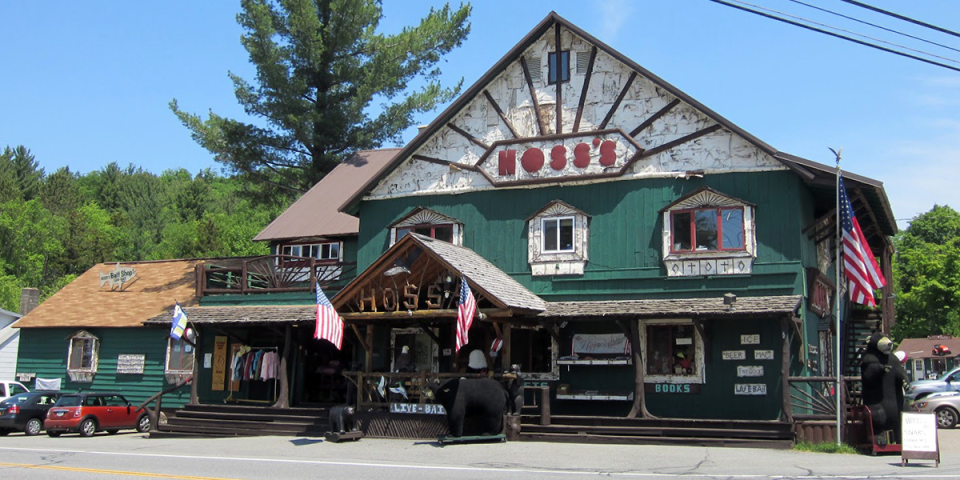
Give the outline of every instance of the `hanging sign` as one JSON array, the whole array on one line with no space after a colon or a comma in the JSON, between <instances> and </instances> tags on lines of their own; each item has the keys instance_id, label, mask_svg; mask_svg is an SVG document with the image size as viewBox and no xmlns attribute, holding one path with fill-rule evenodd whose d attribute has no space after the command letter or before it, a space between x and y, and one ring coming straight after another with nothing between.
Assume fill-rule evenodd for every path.
<instances>
[{"instance_id":1,"label":"hanging sign","mask_svg":"<svg viewBox=\"0 0 960 480\"><path fill-rule=\"evenodd\" d=\"M421 404L399 403L390 403L390 413L415 414L423 414L446 415L446 411L442 404Z\"/></svg>"},{"instance_id":2,"label":"hanging sign","mask_svg":"<svg viewBox=\"0 0 960 480\"><path fill-rule=\"evenodd\" d=\"M23 382L28 382L32 380L36 377L36 373L16 373L17 379L18 381Z\"/></svg>"},{"instance_id":3,"label":"hanging sign","mask_svg":"<svg viewBox=\"0 0 960 480\"><path fill-rule=\"evenodd\" d=\"M767 395L767 384L735 384L735 395Z\"/></svg>"},{"instance_id":4,"label":"hanging sign","mask_svg":"<svg viewBox=\"0 0 960 480\"><path fill-rule=\"evenodd\" d=\"M576 353L591 354L602 354L625 355L631 352L626 336L621 333L616 334L574 334L572 342L572 352Z\"/></svg>"},{"instance_id":5,"label":"hanging sign","mask_svg":"<svg viewBox=\"0 0 960 480\"><path fill-rule=\"evenodd\" d=\"M746 360L746 354L745 350L726 350L722 352L722 360Z\"/></svg>"},{"instance_id":6,"label":"hanging sign","mask_svg":"<svg viewBox=\"0 0 960 480\"><path fill-rule=\"evenodd\" d=\"M764 370L763 366L737 366L737 377L760 377L764 375Z\"/></svg>"},{"instance_id":7,"label":"hanging sign","mask_svg":"<svg viewBox=\"0 0 960 480\"><path fill-rule=\"evenodd\" d=\"M754 350L754 360L774 360L774 350Z\"/></svg>"},{"instance_id":8,"label":"hanging sign","mask_svg":"<svg viewBox=\"0 0 960 480\"><path fill-rule=\"evenodd\" d=\"M223 391L225 385L226 367L226 363L228 336L215 336L215 340L213 356L213 367L211 391Z\"/></svg>"},{"instance_id":9,"label":"hanging sign","mask_svg":"<svg viewBox=\"0 0 960 480\"><path fill-rule=\"evenodd\" d=\"M143 374L144 372L145 354L119 354L117 362L117 368L116 373L121 374Z\"/></svg>"}]
</instances>

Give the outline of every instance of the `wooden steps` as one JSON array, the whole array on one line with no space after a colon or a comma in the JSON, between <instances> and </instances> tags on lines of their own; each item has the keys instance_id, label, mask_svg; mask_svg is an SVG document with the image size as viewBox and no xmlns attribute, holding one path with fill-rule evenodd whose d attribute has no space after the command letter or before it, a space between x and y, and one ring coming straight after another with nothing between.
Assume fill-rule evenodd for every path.
<instances>
[{"instance_id":1,"label":"wooden steps","mask_svg":"<svg viewBox=\"0 0 960 480\"><path fill-rule=\"evenodd\" d=\"M194 436L320 436L328 429L328 410L324 408L293 408L285 409L269 407L228 405L187 405L168 418L166 424L160 425L157 432L151 432L151 437Z\"/></svg>"},{"instance_id":2,"label":"wooden steps","mask_svg":"<svg viewBox=\"0 0 960 480\"><path fill-rule=\"evenodd\" d=\"M521 420L520 441L539 441L589 443L722 446L787 449L792 447L794 439L792 424L778 421L669 419L635 419L611 417L553 416L549 425L540 425L540 418L535 415L524 415Z\"/></svg>"},{"instance_id":3,"label":"wooden steps","mask_svg":"<svg viewBox=\"0 0 960 480\"><path fill-rule=\"evenodd\" d=\"M533 441L614 444L713 446L785 449L793 447L793 424L776 421L705 420L687 419L641 419L589 416L551 416L551 425L540 425L540 416L535 414L524 414L521 418L520 441ZM151 433L151 437L214 437L237 436L299 436L322 437L328 426L327 408L300 408L280 409L269 407L222 405L188 405L168 417L167 423L159 426L160 431ZM435 438L446 431L445 421L436 416L391 415L384 412L371 412L358 415L358 423L367 438L387 437L396 438ZM423 424L430 419L430 426Z\"/></svg>"}]
</instances>

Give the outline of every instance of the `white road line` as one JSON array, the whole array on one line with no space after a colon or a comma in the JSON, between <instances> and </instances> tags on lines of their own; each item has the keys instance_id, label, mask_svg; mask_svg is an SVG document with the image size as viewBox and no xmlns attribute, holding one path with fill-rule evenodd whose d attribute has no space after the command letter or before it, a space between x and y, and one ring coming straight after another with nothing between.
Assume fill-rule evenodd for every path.
<instances>
[{"instance_id":1,"label":"white road line","mask_svg":"<svg viewBox=\"0 0 960 480\"><path fill-rule=\"evenodd\" d=\"M957 474L917 474L907 473L892 475L773 475L730 473L703 474L699 473L670 473L564 470L529 468L512 468L466 467L436 465L352 462L315 460L302 460L267 458L158 454L58 449L45 449L14 447L0 447L0 450L37 452L44 453L62 453L176 459L209 460L217 460L235 462L266 462L292 464L321 465L373 468L398 468L416 470L462 471L476 472L546 474L643 478L650 477L693 478L735 478L748 479L752 478L771 479L815 479L864 480L898 478L923 479L957 479Z\"/></svg>"}]
</instances>

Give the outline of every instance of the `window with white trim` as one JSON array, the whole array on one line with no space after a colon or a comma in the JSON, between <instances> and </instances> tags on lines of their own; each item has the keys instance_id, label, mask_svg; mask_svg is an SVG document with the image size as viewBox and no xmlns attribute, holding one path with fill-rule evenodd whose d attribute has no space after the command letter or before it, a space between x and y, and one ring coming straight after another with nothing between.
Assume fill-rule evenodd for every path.
<instances>
[{"instance_id":1,"label":"window with white trim","mask_svg":"<svg viewBox=\"0 0 960 480\"><path fill-rule=\"evenodd\" d=\"M589 216L577 208L555 199L528 219L528 260L531 266L531 271L534 276L563 275L582 275L588 258L588 238Z\"/></svg>"},{"instance_id":2,"label":"window with white trim","mask_svg":"<svg viewBox=\"0 0 960 480\"><path fill-rule=\"evenodd\" d=\"M67 363L67 371L72 381L83 382L92 382L93 376L97 371L98 359L99 339L88 332L82 330L69 337L69 341Z\"/></svg>"},{"instance_id":3,"label":"window with white trim","mask_svg":"<svg viewBox=\"0 0 960 480\"><path fill-rule=\"evenodd\" d=\"M708 188L701 188L662 209L663 221L663 259L669 276L705 276L739 274L750 274L756 255L756 244L754 218L756 206Z\"/></svg>"},{"instance_id":4,"label":"window with white trim","mask_svg":"<svg viewBox=\"0 0 960 480\"><path fill-rule=\"evenodd\" d=\"M175 339L171 337L168 341L166 356L165 369L165 374L190 374L193 372L195 359L195 348L185 338Z\"/></svg>"},{"instance_id":5,"label":"window with white trim","mask_svg":"<svg viewBox=\"0 0 960 480\"><path fill-rule=\"evenodd\" d=\"M641 346L645 365L645 383L704 383L704 367L703 342L692 321L688 320L665 319L644 321L640 333Z\"/></svg>"},{"instance_id":6,"label":"window with white trim","mask_svg":"<svg viewBox=\"0 0 960 480\"><path fill-rule=\"evenodd\" d=\"M325 242L327 243L307 244L283 245L280 250L282 255L312 258L318 260L339 261L341 257L341 246L340 242Z\"/></svg>"},{"instance_id":7,"label":"window with white trim","mask_svg":"<svg viewBox=\"0 0 960 480\"><path fill-rule=\"evenodd\" d=\"M575 225L575 217L569 216L563 217L541 218L541 230L543 250L544 253L548 253L571 252L575 250L573 245Z\"/></svg>"}]
</instances>

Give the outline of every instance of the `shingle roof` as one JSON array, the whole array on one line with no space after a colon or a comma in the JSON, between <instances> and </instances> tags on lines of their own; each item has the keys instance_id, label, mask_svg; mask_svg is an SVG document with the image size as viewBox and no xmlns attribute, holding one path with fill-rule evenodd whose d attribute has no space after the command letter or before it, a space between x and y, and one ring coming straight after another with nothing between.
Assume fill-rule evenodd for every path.
<instances>
[{"instance_id":1,"label":"shingle roof","mask_svg":"<svg viewBox=\"0 0 960 480\"><path fill-rule=\"evenodd\" d=\"M316 305L297 305L295 306L235 306L195 307L183 309L191 323L222 323L245 324L280 323L303 323L316 321ZM170 315L164 314L149 319L144 323L148 325L153 324L170 324L171 320Z\"/></svg>"},{"instance_id":2,"label":"shingle roof","mask_svg":"<svg viewBox=\"0 0 960 480\"><path fill-rule=\"evenodd\" d=\"M528 290L518 282L471 249L417 234L411 232L410 236L427 250L431 251L448 263L456 270L467 277L468 281L496 298L509 307L531 310L542 311L546 308L546 303L539 297Z\"/></svg>"},{"instance_id":3,"label":"shingle roof","mask_svg":"<svg viewBox=\"0 0 960 480\"><path fill-rule=\"evenodd\" d=\"M109 286L100 287L100 272L106 273L115 269L116 263L96 265L36 307L13 325L19 328L54 327L141 327L144 321L161 314L170 315L176 301L185 306L195 305L196 301L196 266L202 260L166 260L147 262L122 262L118 265L136 268L136 277L124 286L122 290L111 290Z\"/></svg>"},{"instance_id":4,"label":"shingle roof","mask_svg":"<svg viewBox=\"0 0 960 480\"><path fill-rule=\"evenodd\" d=\"M359 218L337 211L345 199L352 195L371 178L379 173L400 150L398 147L389 149L367 150L361 151L335 168L268 225L255 237L253 241L265 241L345 235L356 235L359 230Z\"/></svg>"},{"instance_id":5,"label":"shingle roof","mask_svg":"<svg viewBox=\"0 0 960 480\"><path fill-rule=\"evenodd\" d=\"M932 353L934 347L941 344L947 346L951 352L950 358L960 355L960 337L954 337L950 338L942 337L940 338L916 338L904 339L900 344L896 350L899 351L904 351L909 359L917 359L939 357Z\"/></svg>"},{"instance_id":6,"label":"shingle roof","mask_svg":"<svg viewBox=\"0 0 960 480\"><path fill-rule=\"evenodd\" d=\"M542 312L546 307L546 303L539 297L475 252L467 248L414 233L409 233L397 242L384 253L369 267L336 295L332 300L335 307L340 308L375 278L381 275L387 270L401 263L406 255L412 249L419 249L428 254L417 261L421 266L426 265L423 259L428 258L437 265L444 265L466 277L471 288L481 291L493 303L501 308L533 312Z\"/></svg>"},{"instance_id":7,"label":"shingle roof","mask_svg":"<svg viewBox=\"0 0 960 480\"><path fill-rule=\"evenodd\" d=\"M709 298L660 299L633 300L564 302L551 302L547 304L547 310L538 315L542 317L599 317L624 316L646 318L656 317L713 318L755 316L783 316L792 315L800 303L802 297L798 295L781 296L738 297L733 308L723 304L723 297Z\"/></svg>"}]
</instances>

